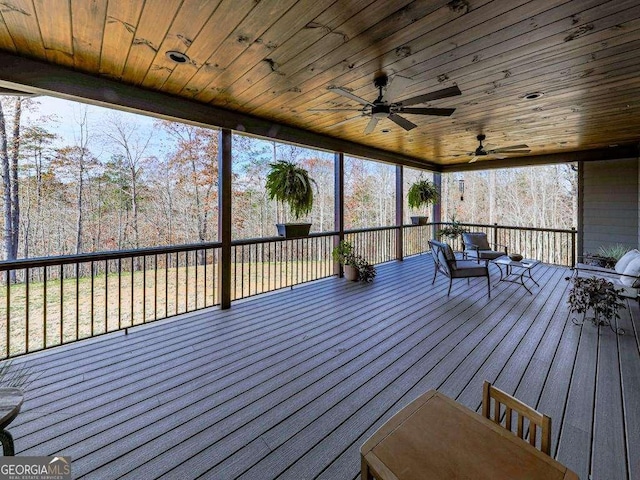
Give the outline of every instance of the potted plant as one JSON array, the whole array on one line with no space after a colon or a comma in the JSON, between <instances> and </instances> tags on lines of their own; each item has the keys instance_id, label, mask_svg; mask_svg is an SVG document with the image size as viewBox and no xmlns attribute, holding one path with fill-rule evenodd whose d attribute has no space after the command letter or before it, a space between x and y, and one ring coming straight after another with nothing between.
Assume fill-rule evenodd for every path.
<instances>
[{"instance_id":1,"label":"potted plant","mask_svg":"<svg viewBox=\"0 0 640 480\"><path fill-rule=\"evenodd\" d=\"M450 224L444 226L438 230L436 234L440 240L445 237L453 240L459 236L467 230L459 224L461 223L456 220L455 216L452 216Z\"/></svg>"},{"instance_id":2,"label":"potted plant","mask_svg":"<svg viewBox=\"0 0 640 480\"><path fill-rule=\"evenodd\" d=\"M439 193L438 189L434 183L428 180L420 179L411 185L408 192L408 204L412 209L416 210L422 207L427 207L437 201L439 197ZM412 216L411 219L413 225L426 225L428 221L428 216Z\"/></svg>"},{"instance_id":3,"label":"potted plant","mask_svg":"<svg viewBox=\"0 0 640 480\"><path fill-rule=\"evenodd\" d=\"M617 333L623 333L621 329L615 330L611 324L612 319L620 319L619 310L626 308L624 303L620 294L623 291L614 287L613 283L604 278L590 277L573 277L571 280L573 285L569 293L568 303L570 307L570 312L574 312L583 315L582 321L572 318L573 323L578 324L582 324L587 319L586 315L590 309L593 313L593 317L588 318L597 326L609 326Z\"/></svg>"},{"instance_id":4,"label":"potted plant","mask_svg":"<svg viewBox=\"0 0 640 480\"><path fill-rule=\"evenodd\" d=\"M349 242L343 240L333 249L332 254L333 259L344 266L344 275L347 280L354 281L362 281L368 283L372 282L376 275L375 267L368 262L360 255L354 253L353 249L353 245Z\"/></svg>"},{"instance_id":5,"label":"potted plant","mask_svg":"<svg viewBox=\"0 0 640 480\"><path fill-rule=\"evenodd\" d=\"M314 199L313 194L313 187L316 183L309 175L308 171L289 161L280 160L270 165L270 170L267 176L266 187L269 198L274 199L284 207L286 203L291 213L296 220L310 212L312 208ZM279 235L287 237L297 237L309 235L311 223L288 223L284 222L277 225ZM284 221L284 208L282 208L282 217Z\"/></svg>"},{"instance_id":6,"label":"potted plant","mask_svg":"<svg viewBox=\"0 0 640 480\"><path fill-rule=\"evenodd\" d=\"M617 262L630 248L620 244L614 244L616 245L600 246L596 254L587 254L585 257L585 263L587 264L610 269L614 268Z\"/></svg>"}]
</instances>

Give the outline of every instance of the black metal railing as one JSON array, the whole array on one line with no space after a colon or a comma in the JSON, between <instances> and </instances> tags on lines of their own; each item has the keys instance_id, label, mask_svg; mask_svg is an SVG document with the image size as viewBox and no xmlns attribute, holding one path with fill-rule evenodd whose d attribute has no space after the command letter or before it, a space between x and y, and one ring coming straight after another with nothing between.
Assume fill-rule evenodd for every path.
<instances>
[{"instance_id":1,"label":"black metal railing","mask_svg":"<svg viewBox=\"0 0 640 480\"><path fill-rule=\"evenodd\" d=\"M354 251L362 256L369 262L375 265L397 259L396 248L397 237L396 233L399 227L392 226L388 227L353 229L345 231L345 240L351 243L354 247Z\"/></svg>"},{"instance_id":2,"label":"black metal railing","mask_svg":"<svg viewBox=\"0 0 640 480\"><path fill-rule=\"evenodd\" d=\"M218 269L221 259L221 243L214 242L200 244L52 257L0 262L0 358L11 357L131 327L220 304ZM327 232L289 240L281 237L233 241L231 247L231 299L235 300L332 276L336 270L330 253L339 237L337 232ZM547 263L572 266L576 257L576 231L475 224L461 224L468 230L486 232L490 241L506 245L508 250ZM428 242L445 223L420 226L410 225L346 230L343 238L353 244L356 252L375 265L404 256L420 254L428 250ZM463 250L459 236L446 240L455 250ZM399 232L402 231L402 250L398 249Z\"/></svg>"},{"instance_id":3,"label":"black metal railing","mask_svg":"<svg viewBox=\"0 0 640 480\"><path fill-rule=\"evenodd\" d=\"M333 247L334 232L313 234L307 237L290 239L280 237L233 241L232 246L232 299L235 300L331 276L334 272L331 254Z\"/></svg>"},{"instance_id":4,"label":"black metal railing","mask_svg":"<svg viewBox=\"0 0 640 480\"><path fill-rule=\"evenodd\" d=\"M459 225L469 231L486 233L489 241L506 247L509 253L520 253L526 258L533 258L545 263L566 266L572 266L576 264L577 250L577 234L576 229L557 229L507 226L495 224L491 225L482 224L460 223ZM452 239L444 239L451 245L454 250L463 250L462 240L460 235ZM444 225L452 225L449 223L435 224L436 232Z\"/></svg>"},{"instance_id":5,"label":"black metal railing","mask_svg":"<svg viewBox=\"0 0 640 480\"><path fill-rule=\"evenodd\" d=\"M216 286L219 243L205 244L151 248L123 251L85 254L0 262L0 333L0 358L5 358L115 331L219 304Z\"/></svg>"}]
</instances>

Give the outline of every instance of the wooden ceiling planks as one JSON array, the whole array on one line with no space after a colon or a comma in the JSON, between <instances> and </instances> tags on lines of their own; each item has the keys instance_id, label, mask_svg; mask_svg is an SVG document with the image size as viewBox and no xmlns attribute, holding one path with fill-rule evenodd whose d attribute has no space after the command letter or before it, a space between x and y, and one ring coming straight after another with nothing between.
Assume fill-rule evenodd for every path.
<instances>
[{"instance_id":1,"label":"wooden ceiling planks","mask_svg":"<svg viewBox=\"0 0 640 480\"><path fill-rule=\"evenodd\" d=\"M220 85L230 85L249 73L256 65L260 65L263 60L270 57L273 51L296 34L308 24L318 15L337 0L319 0L309 5L298 1L281 17L274 22L266 31L250 44L248 48L239 55L223 70L209 77L207 86L198 93L194 98L205 103L209 103L218 95L228 96Z\"/></svg>"},{"instance_id":2,"label":"wooden ceiling planks","mask_svg":"<svg viewBox=\"0 0 640 480\"><path fill-rule=\"evenodd\" d=\"M524 38L518 43L512 34L508 37L499 39L502 40L499 46L482 52L474 46L476 42L481 43L484 37L456 48L456 56L454 57L446 51L437 54L437 51L429 51L426 55L430 60L424 63L419 72L415 66L409 71L402 70L401 64L392 64L387 66L388 70L396 71L407 76L416 76L429 72L429 78L419 84L420 91L410 89L400 99L447 86L441 84L440 80L446 77L455 79L464 78L464 99L469 98L467 94L467 85L476 71L476 77L483 78L487 76L486 69L494 63L500 65L499 75L504 76L506 69L510 75L510 65L505 63L507 54L504 50L505 46L503 42L509 41L508 47L513 53L509 55L512 59L512 64L517 65L532 52L534 47L530 47L532 38L528 37ZM450 40L444 40L440 43L449 43L456 44L459 37L455 36ZM348 84L350 88L356 89L355 93L360 95L357 84ZM306 108L313 108L318 105L318 101L310 105L305 105ZM470 50L465 50L466 46L470 46ZM545 46L537 46L542 50ZM372 82L368 79L367 86ZM541 28L539 35L543 35ZM491 82L484 83L490 86Z\"/></svg>"},{"instance_id":3,"label":"wooden ceiling planks","mask_svg":"<svg viewBox=\"0 0 640 480\"><path fill-rule=\"evenodd\" d=\"M71 24L73 48L72 52L73 56L74 66L77 70L89 72L98 72L100 68L100 61L102 46L102 42L106 18L107 6L106 2L99 2L83 0L71 0Z\"/></svg>"},{"instance_id":4,"label":"wooden ceiling planks","mask_svg":"<svg viewBox=\"0 0 640 480\"><path fill-rule=\"evenodd\" d=\"M36 15L31 0L16 0L2 4L0 10L9 34L16 48L16 51L30 57L46 60L47 59Z\"/></svg>"},{"instance_id":5,"label":"wooden ceiling planks","mask_svg":"<svg viewBox=\"0 0 640 480\"><path fill-rule=\"evenodd\" d=\"M638 140L640 125L639 81L640 5L636 0L287 0L278 1L218 0L204 2L123 0L5 0L0 6L0 49L152 89L366 145L450 165L467 161L455 154L476 148L476 134L482 132L499 145L529 143L533 155L585 149ZM457 84L464 94L425 105L457 108L452 117L406 116L419 127L407 133L387 119L370 135L362 135L369 116L343 123L345 119L359 116L358 112L312 112L314 108L361 107L326 88L339 85L370 101L379 95L372 79L381 72L406 76L414 80L397 101ZM165 57L170 49L186 53L192 61L178 65ZM520 97L531 91L544 91L545 97L529 103Z\"/></svg>"},{"instance_id":6,"label":"wooden ceiling planks","mask_svg":"<svg viewBox=\"0 0 640 480\"><path fill-rule=\"evenodd\" d=\"M323 105L317 97L338 98L341 103L345 103L345 99L332 92L326 92L328 86L345 86L350 89L348 82L352 79L360 79L364 76L368 78L366 91L356 92L363 97L377 97L377 91L373 86L373 77L385 67L382 62L388 57L406 56L402 47L414 35L408 32L407 26L429 32L455 18L460 14L447 8L437 8L425 2L395 12L382 22L369 29L354 39L345 43L289 77L288 81L296 87L280 93L278 97L268 96L265 101L253 108L252 113L258 115L273 109L280 96L284 98L288 108L299 113L304 113L298 106L306 104L305 108L314 108L309 105ZM281 111L280 115L287 114Z\"/></svg>"},{"instance_id":7,"label":"wooden ceiling planks","mask_svg":"<svg viewBox=\"0 0 640 480\"><path fill-rule=\"evenodd\" d=\"M141 84L163 41L183 0L164 0L160 2L145 2L129 53L123 70L122 81L133 84Z\"/></svg>"},{"instance_id":8,"label":"wooden ceiling planks","mask_svg":"<svg viewBox=\"0 0 640 480\"><path fill-rule=\"evenodd\" d=\"M179 68L175 68L163 86L163 91L170 93L179 94L191 78L201 69L214 72L220 68L211 56L227 37L256 5L255 0L235 0L234 2L222 1L216 10L185 52L189 57L191 61L184 64ZM193 87L189 94L195 94L200 88Z\"/></svg>"},{"instance_id":9,"label":"wooden ceiling planks","mask_svg":"<svg viewBox=\"0 0 640 480\"><path fill-rule=\"evenodd\" d=\"M37 23L40 29L47 58L49 62L67 66L73 66L73 43L72 36L70 2L67 0L33 0L33 5L37 19ZM54 15L50 14L53 10L57 13Z\"/></svg>"},{"instance_id":10,"label":"wooden ceiling planks","mask_svg":"<svg viewBox=\"0 0 640 480\"><path fill-rule=\"evenodd\" d=\"M104 30L100 62L100 74L115 79L121 79L125 64L132 45L144 2L140 0L109 0Z\"/></svg>"},{"instance_id":11,"label":"wooden ceiling planks","mask_svg":"<svg viewBox=\"0 0 640 480\"><path fill-rule=\"evenodd\" d=\"M257 42L261 35L272 26L268 20L275 21L280 18L295 4L297 0L280 0L276 2L259 2L227 37L217 49L210 55L208 63L214 63L216 68L215 72L202 68L198 70L182 89L181 94L195 96L207 89L212 82L212 74L225 71L235 59L243 54L251 44Z\"/></svg>"},{"instance_id":12,"label":"wooden ceiling planks","mask_svg":"<svg viewBox=\"0 0 640 480\"><path fill-rule=\"evenodd\" d=\"M467 97L471 96L471 92L465 87L467 86L463 86L464 90L464 94L463 97L465 98L469 98ZM479 108L482 108L483 104L484 106L486 102L481 102L473 100L469 100L470 103L477 103L479 106ZM498 101L502 101L502 97L494 95L494 98L498 97ZM468 74L463 77L466 78L464 79L469 78ZM503 76L505 75L504 72L501 72L502 77ZM615 21L619 20L619 18L616 18ZM522 57L517 56L516 59ZM434 84L434 88L438 86ZM518 93L521 95L523 92ZM552 84L552 82L549 82L549 84ZM466 111L465 113L465 118L466 116ZM411 93L415 93L417 92L413 92ZM456 117L458 116L456 113Z\"/></svg>"},{"instance_id":13,"label":"wooden ceiling planks","mask_svg":"<svg viewBox=\"0 0 640 480\"><path fill-rule=\"evenodd\" d=\"M166 52L171 51L185 52L193 42L218 6L220 1L192 2L187 9L184 5L172 19L172 23L164 39L144 75L142 86L153 90L161 90L166 81L177 67L181 68L185 65L179 65L167 58Z\"/></svg>"},{"instance_id":14,"label":"wooden ceiling planks","mask_svg":"<svg viewBox=\"0 0 640 480\"><path fill-rule=\"evenodd\" d=\"M308 49L329 36L329 42L340 42L354 33L340 30L344 23L367 8L373 0L359 0L350 2L345 9L346 2L335 2L316 17L308 22L297 32L293 36L281 43L270 53L268 58L262 60L231 85L224 87L224 95L217 97L224 102L219 104L214 97L213 104L217 105L248 110L244 105L246 97L259 88L269 88L269 82L274 82L280 77L287 75L291 65L285 66L289 60L296 59L309 58L306 54ZM402 0L403 4L408 0Z\"/></svg>"}]
</instances>

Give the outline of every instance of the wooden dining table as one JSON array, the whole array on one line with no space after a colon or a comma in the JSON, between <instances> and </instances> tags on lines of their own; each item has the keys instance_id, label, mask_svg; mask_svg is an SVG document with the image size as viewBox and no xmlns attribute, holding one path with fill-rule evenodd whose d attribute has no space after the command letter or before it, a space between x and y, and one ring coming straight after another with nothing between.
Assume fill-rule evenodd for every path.
<instances>
[{"instance_id":1,"label":"wooden dining table","mask_svg":"<svg viewBox=\"0 0 640 480\"><path fill-rule=\"evenodd\" d=\"M566 467L505 429L435 390L431 390L420 396L388 420L361 447L362 480L374 479L380 480L451 480L455 479L482 480L578 480L578 476Z\"/></svg>"}]
</instances>

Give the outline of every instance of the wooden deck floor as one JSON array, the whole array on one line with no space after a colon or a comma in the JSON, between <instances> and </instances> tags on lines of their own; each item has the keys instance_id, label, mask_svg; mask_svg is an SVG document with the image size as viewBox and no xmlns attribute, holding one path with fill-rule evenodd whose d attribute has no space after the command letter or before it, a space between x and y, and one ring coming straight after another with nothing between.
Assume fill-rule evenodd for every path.
<instances>
[{"instance_id":1,"label":"wooden deck floor","mask_svg":"<svg viewBox=\"0 0 640 480\"><path fill-rule=\"evenodd\" d=\"M553 418L552 453L585 480L640 479L640 362L638 338L640 312L634 302L618 324L629 332L622 337L589 324L579 328L568 321L566 269L541 265L534 272L541 286L531 295L514 284L496 283L488 300L484 280L455 281L451 297L446 298L447 280L441 277L432 288L433 263L426 255L380 266L374 284L357 284L334 278L234 304L230 311L210 310L142 328L23 357L40 375L28 393L22 412L11 427L18 455L71 455L75 478L105 479L204 478L352 480L359 475L359 446L385 420L424 391L435 388L473 409L480 407L482 381L487 379Z\"/></svg>"}]
</instances>

